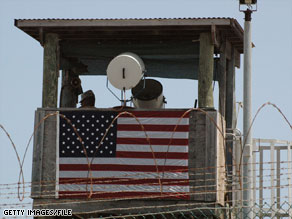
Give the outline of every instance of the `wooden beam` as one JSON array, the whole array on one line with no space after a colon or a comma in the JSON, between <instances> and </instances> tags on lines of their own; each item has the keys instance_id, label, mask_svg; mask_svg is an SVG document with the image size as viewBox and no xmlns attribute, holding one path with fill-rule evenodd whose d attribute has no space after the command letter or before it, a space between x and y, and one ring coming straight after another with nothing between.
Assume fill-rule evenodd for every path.
<instances>
[{"instance_id":1,"label":"wooden beam","mask_svg":"<svg viewBox=\"0 0 292 219\"><path fill-rule=\"evenodd\" d=\"M240 58L240 53L236 48L234 52L235 52L235 66L238 68L240 68L241 63Z\"/></svg>"},{"instance_id":2,"label":"wooden beam","mask_svg":"<svg viewBox=\"0 0 292 219\"><path fill-rule=\"evenodd\" d=\"M212 44L217 48L219 48L220 44L219 45L220 40L218 40L219 34L218 35L217 27L215 25L211 25L211 30Z\"/></svg>"},{"instance_id":3,"label":"wooden beam","mask_svg":"<svg viewBox=\"0 0 292 219\"><path fill-rule=\"evenodd\" d=\"M39 37L39 41L42 47L43 45L44 47L44 34L42 26L40 29L39 27L39 35L38 33Z\"/></svg>"},{"instance_id":4,"label":"wooden beam","mask_svg":"<svg viewBox=\"0 0 292 219\"><path fill-rule=\"evenodd\" d=\"M230 60L231 58L231 52L232 46L230 42L231 41L226 40L225 50L226 58L226 59Z\"/></svg>"},{"instance_id":5,"label":"wooden beam","mask_svg":"<svg viewBox=\"0 0 292 219\"><path fill-rule=\"evenodd\" d=\"M103 30L73 30L75 29L69 30L64 30L62 29L56 30L56 33L63 36L117 36L145 36L165 36L172 35L177 36L183 34L181 35L189 36L198 35L201 33L198 31L208 31L208 29L206 28L200 30L196 29L189 30L180 29L179 27L176 29L170 30L166 30L154 29L148 30L148 29L137 31L135 29L126 31L116 30L107 30L109 31ZM26 32L31 35L36 33L35 32L34 30L27 30ZM184 30L182 34L181 30Z\"/></svg>"},{"instance_id":6,"label":"wooden beam","mask_svg":"<svg viewBox=\"0 0 292 219\"><path fill-rule=\"evenodd\" d=\"M58 82L59 70L59 64L58 60L59 54L59 44L58 35L49 33L45 35L44 50L43 74L43 86L42 103L42 107L45 108L52 108L57 107Z\"/></svg>"},{"instance_id":7,"label":"wooden beam","mask_svg":"<svg viewBox=\"0 0 292 219\"><path fill-rule=\"evenodd\" d=\"M188 35L190 36L182 35L172 35L166 36L168 35L162 36L162 35L157 36L151 35L148 36L144 35L138 36L132 35L126 36L118 35L120 36L114 35L110 36L90 35L89 36L85 35L61 35L61 38L64 40L113 40L117 39L122 40L137 40L138 37L141 40L149 40L163 41L168 40L185 41L198 40L199 37L196 35ZM33 36L34 38L39 39L38 36Z\"/></svg>"},{"instance_id":8,"label":"wooden beam","mask_svg":"<svg viewBox=\"0 0 292 219\"><path fill-rule=\"evenodd\" d=\"M236 109L235 102L235 50L232 46L231 53L231 60L228 60L228 63L226 75L226 82L227 80L226 87L226 109L225 113L226 123L226 128L229 129L233 129L234 127L235 122L233 121L236 119L235 116L235 107Z\"/></svg>"},{"instance_id":9,"label":"wooden beam","mask_svg":"<svg viewBox=\"0 0 292 219\"><path fill-rule=\"evenodd\" d=\"M219 85L219 111L221 115L225 118L225 114L226 92L226 65L227 61L226 54L226 41L225 41L221 44L220 53L220 57L219 64L220 62L219 69L219 81L218 79Z\"/></svg>"},{"instance_id":10,"label":"wooden beam","mask_svg":"<svg viewBox=\"0 0 292 219\"><path fill-rule=\"evenodd\" d=\"M230 133L227 137L225 154L226 156L227 170L229 175L232 175L233 167L233 143L232 138L233 140L232 134L234 134L235 123L236 119L235 111L236 109L235 94L235 48L231 46L230 54L231 56L227 63L226 80L226 101L225 106L226 104L225 115L227 133ZM232 200L232 186L228 184L227 188L228 192L227 197L231 204Z\"/></svg>"},{"instance_id":11,"label":"wooden beam","mask_svg":"<svg viewBox=\"0 0 292 219\"><path fill-rule=\"evenodd\" d=\"M212 45L212 42L211 33L205 32L207 33L201 33L200 36L200 53L199 64L198 85L198 95L199 107L202 108L214 108L213 97L213 85L212 87L213 78L214 58L213 60L214 52L214 45Z\"/></svg>"}]
</instances>

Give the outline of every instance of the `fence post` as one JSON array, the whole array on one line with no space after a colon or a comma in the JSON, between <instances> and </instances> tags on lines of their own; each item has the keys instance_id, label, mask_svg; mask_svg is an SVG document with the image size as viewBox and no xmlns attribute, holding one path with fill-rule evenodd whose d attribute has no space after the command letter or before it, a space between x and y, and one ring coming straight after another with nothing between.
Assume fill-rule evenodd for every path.
<instances>
[{"instance_id":1,"label":"fence post","mask_svg":"<svg viewBox=\"0 0 292 219\"><path fill-rule=\"evenodd\" d=\"M288 143L287 148L288 146L287 150L288 154L287 152L288 174L288 198L290 205L289 212L289 216L292 216L292 178L291 180L292 176L292 169L291 171L292 167L291 152L292 142L286 142Z\"/></svg>"},{"instance_id":2,"label":"fence post","mask_svg":"<svg viewBox=\"0 0 292 219\"><path fill-rule=\"evenodd\" d=\"M274 173L275 175L274 158L275 143L273 140L270 145L270 161L271 175L270 173L271 177L270 179L271 191L271 207L273 211L271 213L271 217L274 218L275 216L275 211L273 210L275 210L274 206L275 202L275 193L274 182L275 178Z\"/></svg>"},{"instance_id":3,"label":"fence post","mask_svg":"<svg viewBox=\"0 0 292 219\"><path fill-rule=\"evenodd\" d=\"M252 203L255 204L256 202L256 190L257 192L256 187L256 158L258 150L256 146L256 141L257 140L253 139L253 145L252 150L253 148L252 155L252 169L251 167L252 175L252 188L253 186L252 191L253 189Z\"/></svg>"}]
</instances>

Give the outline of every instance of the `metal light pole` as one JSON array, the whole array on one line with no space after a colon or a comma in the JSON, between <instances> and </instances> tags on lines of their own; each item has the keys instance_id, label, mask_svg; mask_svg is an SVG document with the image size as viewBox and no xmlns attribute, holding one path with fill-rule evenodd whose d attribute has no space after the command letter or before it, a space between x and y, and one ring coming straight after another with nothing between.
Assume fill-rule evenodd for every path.
<instances>
[{"instance_id":1,"label":"metal light pole","mask_svg":"<svg viewBox=\"0 0 292 219\"><path fill-rule=\"evenodd\" d=\"M252 115L252 106L251 102L252 92L252 86L251 61L252 50L251 33L251 15L252 11L248 9L245 12L244 37L244 90L243 113L243 135L244 139L243 140L244 144L243 159L243 212L243 218L252 218L252 210L251 208L253 204L251 200L252 194L251 184L252 174L251 170L252 142L252 133L251 129Z\"/></svg>"},{"instance_id":2,"label":"metal light pole","mask_svg":"<svg viewBox=\"0 0 292 219\"><path fill-rule=\"evenodd\" d=\"M243 155L243 166L242 170L243 184L243 210L243 218L253 218L253 214L252 207L254 204L252 198L253 197L251 185L252 185L252 151L253 153L252 144L252 130L251 126L252 122L252 77L251 67L252 63L251 60L252 56L251 23L251 13L256 10L252 10L252 4L256 5L257 1L255 0L240 0L240 6L245 4L248 8L244 11L245 15L244 32L244 89L243 112L243 139L244 145Z\"/></svg>"}]
</instances>

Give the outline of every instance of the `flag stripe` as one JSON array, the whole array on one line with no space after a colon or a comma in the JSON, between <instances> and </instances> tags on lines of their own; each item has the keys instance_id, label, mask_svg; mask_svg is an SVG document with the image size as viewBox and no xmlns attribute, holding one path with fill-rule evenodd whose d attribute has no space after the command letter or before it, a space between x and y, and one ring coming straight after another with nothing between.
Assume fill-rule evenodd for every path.
<instances>
[{"instance_id":1,"label":"flag stripe","mask_svg":"<svg viewBox=\"0 0 292 219\"><path fill-rule=\"evenodd\" d=\"M135 125L145 124L154 125L152 124L167 125L188 125L189 123L189 119L187 118L181 118L183 119L175 118L137 118L139 120L137 121L135 117L134 119L133 117L131 118L117 118L118 124L137 124Z\"/></svg>"},{"instance_id":2,"label":"flag stripe","mask_svg":"<svg viewBox=\"0 0 292 219\"><path fill-rule=\"evenodd\" d=\"M133 113L136 117L149 118L155 118L155 119L160 117L169 118L174 117L179 118L186 112L182 111L136 111L132 112L129 113ZM129 114L123 114L122 116L121 114L119 118L124 117L129 118L133 118L133 116ZM185 115L184 118L188 117L189 113Z\"/></svg>"},{"instance_id":3,"label":"flag stripe","mask_svg":"<svg viewBox=\"0 0 292 219\"><path fill-rule=\"evenodd\" d=\"M127 164L136 165L155 165L155 164L165 166L163 165L172 166L188 166L187 160L179 159L156 159L154 160L153 158L147 159L142 159L136 158L138 159L130 158L102 158L98 157L86 159L87 158L63 158L63 157L59 159L59 163L62 164L88 164L88 162L94 164L102 164L106 166L108 164L119 164L123 165Z\"/></svg>"},{"instance_id":4,"label":"flag stripe","mask_svg":"<svg viewBox=\"0 0 292 219\"><path fill-rule=\"evenodd\" d=\"M144 124L143 127L140 125L130 124L118 124L117 126L118 130L123 131L143 131L143 129L148 132L149 131L160 131L162 130L167 131L184 132L188 132L189 130L189 126L187 125L159 125L161 124L150 125Z\"/></svg>"},{"instance_id":5,"label":"flag stripe","mask_svg":"<svg viewBox=\"0 0 292 219\"><path fill-rule=\"evenodd\" d=\"M189 184L189 180L187 179L149 179L121 178L91 178L93 179L87 178L60 178L60 184L111 184L115 184L136 185L160 185L160 183L163 185L188 186Z\"/></svg>"},{"instance_id":6,"label":"flag stripe","mask_svg":"<svg viewBox=\"0 0 292 219\"><path fill-rule=\"evenodd\" d=\"M117 138L136 138L134 139L141 138L146 138L146 134L148 138L165 138L169 140L170 138L181 139L187 139L188 137L188 132L168 132L162 131L164 132L154 131L146 131L148 132L140 131L120 131L118 130L117 134Z\"/></svg>"},{"instance_id":7,"label":"flag stripe","mask_svg":"<svg viewBox=\"0 0 292 219\"><path fill-rule=\"evenodd\" d=\"M90 170L93 171L121 171L142 172L156 172L158 168L159 173L160 172L164 171L171 172L186 172L188 171L188 167L170 166L154 166L146 165L148 166L138 165L134 165L136 166L130 165L115 165L111 164L106 165L100 164L92 164L94 165L90 165ZM88 165L86 164L83 165L79 164L61 164L60 167L60 171L88 171L89 169Z\"/></svg>"},{"instance_id":8,"label":"flag stripe","mask_svg":"<svg viewBox=\"0 0 292 219\"><path fill-rule=\"evenodd\" d=\"M150 145L141 145L137 144L137 145L117 144L117 151L128 151L143 152L141 151L148 152L152 152L151 149L155 152L188 152L188 148L187 146L177 145L170 146L158 145Z\"/></svg>"},{"instance_id":9,"label":"flag stripe","mask_svg":"<svg viewBox=\"0 0 292 219\"><path fill-rule=\"evenodd\" d=\"M161 188L163 192L173 193L182 192L189 192L189 187L187 186L161 186L163 187L152 185L119 185L99 184L88 185L84 184L60 184L59 188L61 192L62 191L88 191L92 188L93 191L98 192L161 192Z\"/></svg>"},{"instance_id":10,"label":"flag stripe","mask_svg":"<svg viewBox=\"0 0 292 219\"><path fill-rule=\"evenodd\" d=\"M188 139L171 139L153 138L149 138L148 140L145 138L136 138L138 139L130 138L117 138L117 144L144 144L142 145L148 144L149 146L149 142L154 145L188 145Z\"/></svg>"},{"instance_id":11,"label":"flag stripe","mask_svg":"<svg viewBox=\"0 0 292 219\"><path fill-rule=\"evenodd\" d=\"M182 153L164 152L153 152L155 153L149 152L139 152L121 151L117 151L116 153L116 157L131 158L148 158L166 159L188 159L188 153Z\"/></svg>"},{"instance_id":12,"label":"flag stripe","mask_svg":"<svg viewBox=\"0 0 292 219\"><path fill-rule=\"evenodd\" d=\"M147 178L152 179L162 178L162 175L164 179L188 179L188 172L169 172L159 173L159 174L155 172L136 172L116 171L90 171L92 172L86 171L60 171L60 178L86 178L90 177L90 173L91 173L91 177L96 178L103 178L107 177L118 178L134 178L143 179Z\"/></svg>"},{"instance_id":13,"label":"flag stripe","mask_svg":"<svg viewBox=\"0 0 292 219\"><path fill-rule=\"evenodd\" d=\"M98 199L106 199L119 198L124 199L128 198L135 199L141 199L145 198L150 199L177 199L187 200L191 199L189 193L163 193L162 196L160 192L156 193L146 192L107 192L109 193L101 192L94 192L91 196L91 198ZM59 194L60 198L88 198L90 193L89 192L65 191L60 191Z\"/></svg>"}]
</instances>

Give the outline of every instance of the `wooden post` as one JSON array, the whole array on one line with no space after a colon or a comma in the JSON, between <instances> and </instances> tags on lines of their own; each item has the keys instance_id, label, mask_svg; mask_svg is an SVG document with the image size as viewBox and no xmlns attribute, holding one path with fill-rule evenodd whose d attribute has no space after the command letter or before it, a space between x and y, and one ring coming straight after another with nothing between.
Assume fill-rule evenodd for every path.
<instances>
[{"instance_id":1,"label":"wooden post","mask_svg":"<svg viewBox=\"0 0 292 219\"><path fill-rule=\"evenodd\" d=\"M231 60L228 60L228 63L226 75L226 79L228 83L226 83L226 109L225 113L226 117L226 128L229 129L233 129L235 125L235 112L236 108L235 97L235 55L234 48L232 48L231 53Z\"/></svg>"},{"instance_id":2,"label":"wooden post","mask_svg":"<svg viewBox=\"0 0 292 219\"><path fill-rule=\"evenodd\" d=\"M73 78L71 73L70 70L63 70L62 73L62 84L60 96L60 107L71 107L76 108L76 104L78 96L74 88L72 87L71 82Z\"/></svg>"},{"instance_id":3,"label":"wooden post","mask_svg":"<svg viewBox=\"0 0 292 219\"><path fill-rule=\"evenodd\" d=\"M232 134L234 134L235 123L236 119L236 115L235 90L235 51L233 47L232 46L231 51L230 60L227 61L226 81L226 101L225 106L226 104L225 115L227 133L230 134L227 136L226 145L226 151L225 151L227 167L228 175L232 175L233 171L233 139ZM232 187L230 184L227 186L228 194L228 199L232 204Z\"/></svg>"},{"instance_id":4,"label":"wooden post","mask_svg":"<svg viewBox=\"0 0 292 219\"><path fill-rule=\"evenodd\" d=\"M200 36L200 53L199 64L198 85L198 95L199 107L202 108L214 108L213 97L213 90L212 83L213 79L214 57L213 59L214 51L214 46L212 43L211 37L211 33L201 33Z\"/></svg>"},{"instance_id":5,"label":"wooden post","mask_svg":"<svg viewBox=\"0 0 292 219\"><path fill-rule=\"evenodd\" d=\"M219 111L221 115L221 122L222 130L224 130L224 122L225 118L226 100L226 75L227 55L227 45L225 40L221 45L220 50L220 56L219 65L220 69L219 74ZM232 187L227 183L230 181L227 181L226 188L228 192L228 200L232 200L232 193L228 191L232 191ZM227 166L227 171L232 171L232 166ZM224 160L227 161L227 165L228 164L230 164L228 158L228 156L226 156ZM224 148L226 149L226 141L224 141L221 143L225 142ZM226 164L226 162L224 162L223 165L225 165ZM227 154L225 150L225 155Z\"/></svg>"},{"instance_id":6,"label":"wooden post","mask_svg":"<svg viewBox=\"0 0 292 219\"><path fill-rule=\"evenodd\" d=\"M42 102L42 106L43 108L47 108L51 107L53 108L57 107L58 83L59 69L59 65L58 61L59 51L58 36L59 35L50 33L45 35L44 52L43 73L43 87Z\"/></svg>"},{"instance_id":7,"label":"wooden post","mask_svg":"<svg viewBox=\"0 0 292 219\"><path fill-rule=\"evenodd\" d=\"M225 118L225 114L226 92L226 61L227 63L226 56L226 42L223 42L220 49L220 62L219 60L220 66L219 70L220 68L219 74L220 72L219 79L219 111L221 115Z\"/></svg>"}]
</instances>

